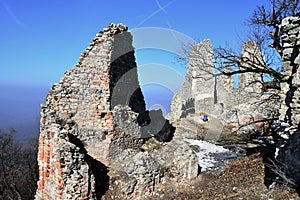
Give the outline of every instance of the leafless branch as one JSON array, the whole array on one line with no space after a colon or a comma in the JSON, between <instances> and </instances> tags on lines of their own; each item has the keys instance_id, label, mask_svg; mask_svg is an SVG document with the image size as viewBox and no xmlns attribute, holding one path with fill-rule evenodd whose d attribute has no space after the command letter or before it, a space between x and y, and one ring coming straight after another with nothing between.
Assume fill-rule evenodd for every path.
<instances>
[{"instance_id":1,"label":"leafless branch","mask_svg":"<svg viewBox=\"0 0 300 200\"><path fill-rule=\"evenodd\" d=\"M282 170L280 166L273 161L274 160L269 159L269 162L272 164L266 164L267 167L271 170L278 176L281 178L282 182L282 183L287 184L291 186L296 187L297 185L291 178L287 177L283 171ZM288 167L283 163L279 163L281 166L286 167Z\"/></svg>"}]
</instances>

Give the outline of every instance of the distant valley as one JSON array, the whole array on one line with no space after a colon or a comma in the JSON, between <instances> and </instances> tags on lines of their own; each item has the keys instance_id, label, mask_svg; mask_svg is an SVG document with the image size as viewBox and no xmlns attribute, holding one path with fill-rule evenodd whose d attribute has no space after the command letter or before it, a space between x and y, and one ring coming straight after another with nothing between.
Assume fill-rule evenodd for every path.
<instances>
[{"instance_id":1,"label":"distant valley","mask_svg":"<svg viewBox=\"0 0 300 200\"><path fill-rule=\"evenodd\" d=\"M4 131L8 131L11 127L17 131L16 137L22 140L28 140L33 137L37 137L39 133L40 104L45 101L46 94L49 89L45 87L19 86L4 85L0 85L0 128Z\"/></svg>"}]
</instances>

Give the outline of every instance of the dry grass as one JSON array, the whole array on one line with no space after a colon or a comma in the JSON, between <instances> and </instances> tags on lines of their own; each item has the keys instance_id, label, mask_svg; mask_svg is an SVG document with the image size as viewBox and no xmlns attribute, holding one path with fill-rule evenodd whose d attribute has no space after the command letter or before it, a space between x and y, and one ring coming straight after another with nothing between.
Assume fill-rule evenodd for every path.
<instances>
[{"instance_id":1,"label":"dry grass","mask_svg":"<svg viewBox=\"0 0 300 200\"><path fill-rule=\"evenodd\" d=\"M264 185L264 165L263 160L258 153L240 160L232 162L227 166L226 170L216 177L212 176L204 175L197 180L195 180L192 186L181 188L174 189L171 191L165 191L163 198L155 198L158 199L170 199L183 200L187 199L191 200L200 199L206 200L213 199L211 200L226 199L241 199L245 200L270 199L275 200L294 199L292 200L300 199L295 191L287 187L283 187L270 190Z\"/></svg>"}]
</instances>

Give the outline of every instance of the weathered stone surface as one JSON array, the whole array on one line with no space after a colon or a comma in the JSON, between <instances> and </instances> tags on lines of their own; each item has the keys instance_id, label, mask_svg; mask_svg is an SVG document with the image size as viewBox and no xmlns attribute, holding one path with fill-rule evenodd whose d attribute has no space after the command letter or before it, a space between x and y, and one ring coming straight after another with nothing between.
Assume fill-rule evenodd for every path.
<instances>
[{"instance_id":1,"label":"weathered stone surface","mask_svg":"<svg viewBox=\"0 0 300 200\"><path fill-rule=\"evenodd\" d=\"M127 32L127 27L121 24L112 24L94 37L90 45L82 54L78 63L70 70L66 72L60 82L52 87L47 96L46 103L41 106L41 120L39 146L39 179L36 199L99 199L108 188L108 178L106 169L111 160L127 148L138 148L142 145L140 126L149 123L148 115L145 110L145 104L141 90L139 86L131 34Z\"/></svg>"},{"instance_id":2,"label":"weathered stone surface","mask_svg":"<svg viewBox=\"0 0 300 200\"><path fill-rule=\"evenodd\" d=\"M209 173L217 173L224 168L224 162L232 160L243 156L247 153L245 149L257 147L258 143L254 145L250 142L245 142L253 139L250 137L263 132L268 125L264 120L271 119L278 116L280 104L279 94L280 90L266 87L262 79L262 75L258 73L250 72L239 74L238 79L233 77L226 77L216 72L216 68L214 62L213 48L209 40L205 40L192 48L189 59L188 68L185 80L178 93L174 96L171 107L171 112L167 117L176 128L174 135L174 140L180 140L191 139L198 145L192 145L199 159L199 165ZM245 42L241 55L241 67L260 68L265 58L259 48L253 41ZM231 149L222 149L222 152L210 152L211 148L216 150L220 148L215 144L222 144ZM234 81L238 81L238 87L234 87ZM238 145L233 142L244 142ZM195 141L200 139L206 141ZM204 120L205 115L208 119ZM270 81L269 85L274 83ZM210 146L206 149L204 146Z\"/></svg>"},{"instance_id":3,"label":"weathered stone surface","mask_svg":"<svg viewBox=\"0 0 300 200\"><path fill-rule=\"evenodd\" d=\"M187 143L179 140L172 141L174 133L174 127L163 116L161 110L146 111L144 99L139 85L132 41L132 36L127 31L127 27L121 24L116 25L112 24L94 37L90 45L82 54L78 63L70 70L66 72L60 82L54 85L47 95L46 103L41 106L41 125L39 145L39 179L36 199L91 199L110 198L128 199L147 198L153 195L167 181L165 176L167 171L179 182L184 179L194 179L198 174L198 162L196 154ZM146 146L142 144L151 137L155 144L152 148L141 150ZM171 143L162 144L167 141Z\"/></svg>"},{"instance_id":4,"label":"weathered stone surface","mask_svg":"<svg viewBox=\"0 0 300 200\"><path fill-rule=\"evenodd\" d=\"M299 186L300 184L300 136L299 124L300 120L300 90L299 86L300 80L300 67L299 69L300 62L299 58L300 52L300 46L299 42L300 38L299 32L300 32L300 17L288 17L283 20L280 27L282 33L283 53L282 60L284 69L283 73L285 77L286 82L281 83L282 95L282 104L280 112L281 131L279 131L280 139L279 139L277 159L281 165L282 172L291 180Z\"/></svg>"},{"instance_id":5,"label":"weathered stone surface","mask_svg":"<svg viewBox=\"0 0 300 200\"><path fill-rule=\"evenodd\" d=\"M169 120L165 119L163 115L162 110L150 110L149 112L149 116L151 120L150 122L151 123L146 126L141 127L142 138L148 138L153 137L157 140L161 142L167 142L171 141L174 135L175 128L169 123Z\"/></svg>"},{"instance_id":6,"label":"weathered stone surface","mask_svg":"<svg viewBox=\"0 0 300 200\"><path fill-rule=\"evenodd\" d=\"M188 116L188 114L209 115L224 126L229 125L239 126L245 124L261 119L272 117L278 110L280 102L276 99L270 99L270 94L276 94L279 92L275 90L262 91L261 76L256 73L245 73L240 75L238 88L233 87L234 82L232 77L226 77L216 73L216 69L214 62L213 48L209 40L206 40L194 46L191 51L189 59L189 65L185 80L178 93L176 93L172 101L171 108L171 112L167 117L172 123ZM248 65L257 65L258 68L264 57L255 43L251 41L245 43L241 57L241 61L244 67ZM221 133L223 127L220 124L219 133ZM269 103L261 103L267 101ZM216 132L217 130L212 131Z\"/></svg>"},{"instance_id":7,"label":"weathered stone surface","mask_svg":"<svg viewBox=\"0 0 300 200\"><path fill-rule=\"evenodd\" d=\"M210 109L208 108L200 108L200 105L205 103L210 104L213 100L214 94L211 88L214 84L213 71L213 48L210 40L204 40L204 41L194 46L191 51L189 58L189 68L188 66L186 77L179 91L173 98L171 106L171 112L167 118L172 122L180 118L187 116L188 113L197 113L201 109ZM202 70L204 67L207 71Z\"/></svg>"},{"instance_id":8,"label":"weathered stone surface","mask_svg":"<svg viewBox=\"0 0 300 200\"><path fill-rule=\"evenodd\" d=\"M259 48L254 41L250 41L245 43L242 52L241 59L241 63L244 68L260 68L260 63L263 63L265 58ZM240 74L239 81L239 87L243 89L244 91L253 95L255 95L254 98L257 97L257 94L261 93L262 87L261 83L258 81L262 81L260 73L242 73L244 74Z\"/></svg>"},{"instance_id":9,"label":"weathered stone surface","mask_svg":"<svg viewBox=\"0 0 300 200\"><path fill-rule=\"evenodd\" d=\"M153 194L153 193L158 187L161 182L164 175L164 169L152 156L149 152L135 152L131 150L126 150L115 160L112 168L110 174L119 174L119 178L111 180L110 187L114 190L116 190L118 186L120 191L117 195L116 193L114 198L121 199L134 199L147 198ZM107 196L110 194L108 192Z\"/></svg>"},{"instance_id":10,"label":"weathered stone surface","mask_svg":"<svg viewBox=\"0 0 300 200\"><path fill-rule=\"evenodd\" d=\"M125 150L115 159L110 170L110 175L118 178L111 179L110 184L110 191L104 196L107 197L114 196L115 199L148 199L152 196L161 191L164 184L170 184L179 183L184 180L188 180L196 178L199 172L198 161L197 155L187 142L180 140L173 140L167 144L160 143L153 139L151 139L143 146L146 150L142 152L138 152L131 150ZM113 194L113 190L118 192ZM153 147L150 143L154 145Z\"/></svg>"},{"instance_id":11,"label":"weathered stone surface","mask_svg":"<svg viewBox=\"0 0 300 200\"><path fill-rule=\"evenodd\" d=\"M224 167L224 160L235 159L237 153L217 147L214 143L220 138L225 126L237 127L258 120L274 116L278 112L279 103L277 99L269 101L270 94L277 94L274 90L262 92L262 86L256 82L262 78L256 74L242 74L239 79L239 88L233 88L233 77L215 76L213 48L208 39L192 48L186 78L180 90L174 97L168 119L172 122L176 129L163 117L161 111L146 111L142 92L139 86L132 42L132 36L127 31L127 27L121 24L117 25L112 24L99 33L83 53L79 61L71 70L67 71L59 83L54 85L47 95L46 103L41 106L41 126L39 146L39 179L36 199L97 199L101 197L119 199L147 199L161 189L162 185L174 182L179 183L184 180L194 179L198 174L201 167L206 166L207 171L216 172ZM277 158L283 162L290 164L282 170L296 181L300 180L299 173L299 137L298 124L300 119L299 84L299 45L297 40L299 29L297 17L284 22L286 26L282 25L284 49L283 53L285 72L287 82L280 85L284 92L285 106L281 108L282 134L283 142ZM242 62L250 61L259 63L264 57L253 42L247 42L242 51ZM209 146L208 152L202 145L194 145L195 141L185 139L205 139L204 145ZM240 135L247 133L252 131L240 129ZM204 115L208 116L208 121L203 121ZM143 144L149 137L157 138L149 140ZM211 152L212 148L220 152ZM256 126L252 129L260 131ZM249 124L246 128L253 128ZM256 60L256 55L261 58ZM268 104L263 104L268 99Z\"/></svg>"}]
</instances>

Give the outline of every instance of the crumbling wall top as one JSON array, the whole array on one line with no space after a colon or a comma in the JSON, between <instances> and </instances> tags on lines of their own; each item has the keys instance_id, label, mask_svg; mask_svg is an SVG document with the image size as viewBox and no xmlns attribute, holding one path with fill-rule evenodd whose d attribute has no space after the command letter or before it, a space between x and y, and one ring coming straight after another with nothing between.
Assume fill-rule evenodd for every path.
<instances>
[{"instance_id":1,"label":"crumbling wall top","mask_svg":"<svg viewBox=\"0 0 300 200\"><path fill-rule=\"evenodd\" d=\"M36 199L68 199L72 198L85 199L97 199L104 188L95 190L105 179L105 168L109 165L110 160L127 148L138 148L141 144L139 123L143 121L146 115L144 98L139 85L131 34L127 32L128 28L122 24L111 24L97 35L82 54L78 63L70 70L65 73L60 82L54 85L47 95L46 102L42 105L41 114L39 149L39 184Z\"/></svg>"}]
</instances>

